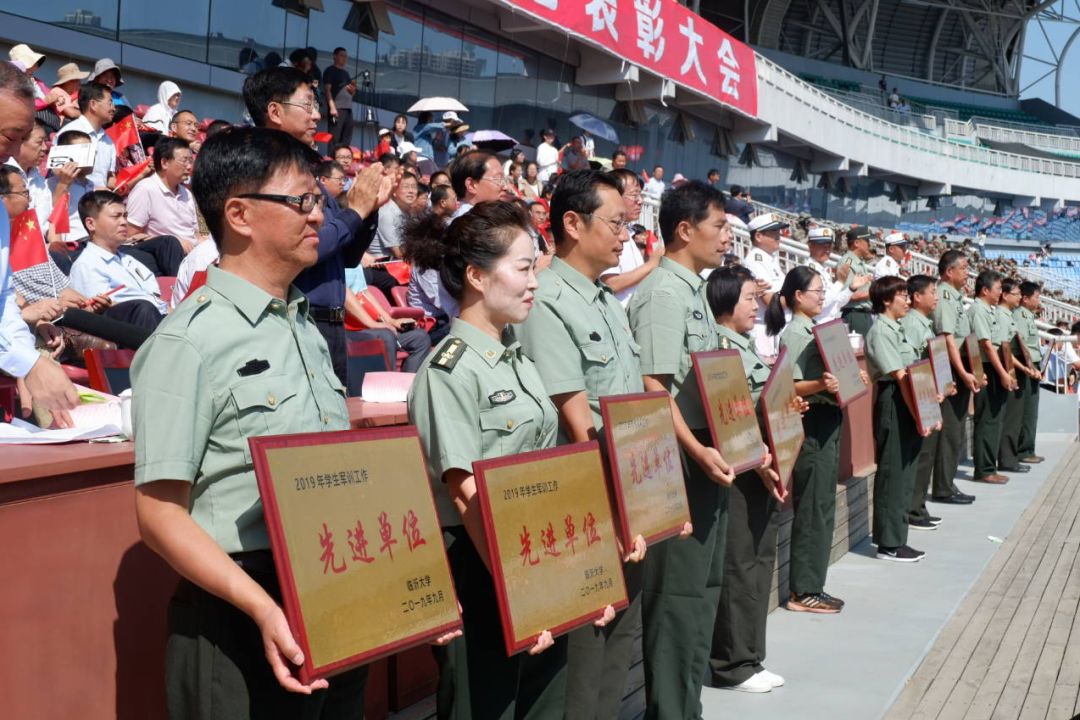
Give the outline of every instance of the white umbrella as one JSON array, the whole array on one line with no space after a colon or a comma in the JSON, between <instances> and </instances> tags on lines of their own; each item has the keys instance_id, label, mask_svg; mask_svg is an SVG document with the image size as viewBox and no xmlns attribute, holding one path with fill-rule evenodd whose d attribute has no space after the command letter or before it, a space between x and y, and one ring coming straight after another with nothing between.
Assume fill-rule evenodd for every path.
<instances>
[{"instance_id":1,"label":"white umbrella","mask_svg":"<svg viewBox=\"0 0 1080 720\"><path fill-rule=\"evenodd\" d=\"M450 111L461 112L468 112L468 108L455 99L446 97L431 97L420 99L406 111L410 113Z\"/></svg>"}]
</instances>

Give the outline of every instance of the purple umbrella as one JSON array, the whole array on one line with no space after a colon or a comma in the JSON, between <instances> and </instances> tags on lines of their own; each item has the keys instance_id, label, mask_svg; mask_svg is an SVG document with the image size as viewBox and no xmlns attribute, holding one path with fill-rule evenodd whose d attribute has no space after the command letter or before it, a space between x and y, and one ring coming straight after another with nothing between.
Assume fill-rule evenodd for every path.
<instances>
[{"instance_id":1,"label":"purple umbrella","mask_svg":"<svg viewBox=\"0 0 1080 720\"><path fill-rule=\"evenodd\" d=\"M515 139L498 130L490 129L492 130L480 130L466 135L466 140L469 144L481 149L490 150L496 152L513 148L518 143Z\"/></svg>"}]
</instances>

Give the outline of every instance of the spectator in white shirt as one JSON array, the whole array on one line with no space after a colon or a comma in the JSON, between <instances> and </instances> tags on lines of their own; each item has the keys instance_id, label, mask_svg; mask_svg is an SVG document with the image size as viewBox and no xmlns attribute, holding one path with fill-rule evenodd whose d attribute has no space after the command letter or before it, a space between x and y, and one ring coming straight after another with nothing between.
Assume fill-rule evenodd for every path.
<instances>
[{"instance_id":1,"label":"spectator in white shirt","mask_svg":"<svg viewBox=\"0 0 1080 720\"><path fill-rule=\"evenodd\" d=\"M0 370L18 379L20 402L24 410L29 410L31 399L53 414L54 420L61 427L71 426L71 419L67 411L79 403L78 395L71 382L59 365L39 354L34 347L34 340L17 306L8 263L10 250L10 223L7 211L0 203ZM5 160L15 154L34 128L34 91L29 79L10 63L0 63L0 159Z\"/></svg>"},{"instance_id":2,"label":"spectator in white shirt","mask_svg":"<svg viewBox=\"0 0 1080 720\"><path fill-rule=\"evenodd\" d=\"M546 184L558 170L559 160L559 151L555 144L555 131L546 127L541 133L542 143L537 147L536 160L538 167L538 177L541 185Z\"/></svg>"},{"instance_id":3,"label":"spectator in white shirt","mask_svg":"<svg viewBox=\"0 0 1080 720\"><path fill-rule=\"evenodd\" d=\"M88 297L109 293L115 305L104 312L106 316L152 330L160 323L168 308L160 296L160 287L152 271L133 257L119 253L119 248L128 240L128 228L123 200L111 191L94 190L83 196L79 203L80 216L89 236L87 246L73 264L70 275L71 284L79 292Z\"/></svg>"},{"instance_id":4,"label":"spectator in white shirt","mask_svg":"<svg viewBox=\"0 0 1080 720\"><path fill-rule=\"evenodd\" d=\"M181 100L181 91L178 85L171 81L164 81L159 85L157 96L158 102L147 110L141 120L144 124L162 133L166 133L173 116Z\"/></svg>"},{"instance_id":5,"label":"spectator in white shirt","mask_svg":"<svg viewBox=\"0 0 1080 720\"><path fill-rule=\"evenodd\" d=\"M655 200L659 200L663 194L665 188L665 184L663 180L664 176L664 168L660 165L655 165L652 176L647 182L644 187L644 194Z\"/></svg>"},{"instance_id":6,"label":"spectator in white shirt","mask_svg":"<svg viewBox=\"0 0 1080 720\"><path fill-rule=\"evenodd\" d=\"M175 138L164 137L155 144L153 159L155 174L139 182L131 191L127 199L128 225L133 240L162 236L173 236L179 240L187 253L201 241L196 206L191 192L183 183L193 170L194 156L186 141Z\"/></svg>"},{"instance_id":7,"label":"spectator in white shirt","mask_svg":"<svg viewBox=\"0 0 1080 720\"><path fill-rule=\"evenodd\" d=\"M16 169L22 177L29 192L30 208L34 209L38 219L38 224L44 235L48 228L48 219L52 209L52 194L46 180L39 171L39 166L47 152L49 130L43 121L35 117L34 127L29 138L23 142L16 155L7 160L6 164Z\"/></svg>"},{"instance_id":8,"label":"spectator in white shirt","mask_svg":"<svg viewBox=\"0 0 1080 720\"><path fill-rule=\"evenodd\" d=\"M663 246L658 243L652 254L646 259L637 244L632 240L624 242L618 266L612 268L599 278L612 289L621 303L627 306L637 286L659 265L660 259L664 254ZM633 171L623 168L609 172L619 186L626 210L625 220L630 223L636 223L641 214L642 204L642 188L640 179Z\"/></svg>"},{"instance_id":9,"label":"spectator in white shirt","mask_svg":"<svg viewBox=\"0 0 1080 720\"><path fill-rule=\"evenodd\" d=\"M79 99L80 117L61 128L57 136L57 143L68 132L81 131L89 137L95 153L93 168L88 177L93 188L111 188L115 184L116 152L113 141L105 132L103 127L111 122L116 111L110 88L94 81L83 85L80 90Z\"/></svg>"}]
</instances>

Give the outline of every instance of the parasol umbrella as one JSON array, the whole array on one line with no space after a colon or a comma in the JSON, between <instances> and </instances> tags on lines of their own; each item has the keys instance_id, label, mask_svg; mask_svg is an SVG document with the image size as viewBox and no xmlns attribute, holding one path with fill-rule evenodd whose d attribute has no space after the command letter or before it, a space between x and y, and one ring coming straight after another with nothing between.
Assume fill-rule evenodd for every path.
<instances>
[{"instance_id":1,"label":"parasol umbrella","mask_svg":"<svg viewBox=\"0 0 1080 720\"><path fill-rule=\"evenodd\" d=\"M466 135L466 140L469 144L481 149L489 150L495 152L511 149L517 145L517 141L513 138L498 130L480 130Z\"/></svg>"},{"instance_id":2,"label":"parasol umbrella","mask_svg":"<svg viewBox=\"0 0 1080 720\"><path fill-rule=\"evenodd\" d=\"M445 111L468 112L468 108L455 99L446 97L430 97L421 99L408 108L407 112L411 113L428 112L441 112Z\"/></svg>"},{"instance_id":3,"label":"parasol umbrella","mask_svg":"<svg viewBox=\"0 0 1080 720\"><path fill-rule=\"evenodd\" d=\"M608 123L588 113L579 113L568 117L571 123L595 136L605 139L613 143L619 143L619 138L617 133L613 127Z\"/></svg>"}]
</instances>

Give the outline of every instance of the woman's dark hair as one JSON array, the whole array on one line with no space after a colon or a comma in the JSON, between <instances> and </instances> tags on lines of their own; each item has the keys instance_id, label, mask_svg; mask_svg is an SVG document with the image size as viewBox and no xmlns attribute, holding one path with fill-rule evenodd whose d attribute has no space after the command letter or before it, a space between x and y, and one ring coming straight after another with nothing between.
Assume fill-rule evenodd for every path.
<instances>
[{"instance_id":1,"label":"woman's dark hair","mask_svg":"<svg viewBox=\"0 0 1080 720\"><path fill-rule=\"evenodd\" d=\"M438 269L441 281L447 292L458 301L462 300L465 289L465 273L468 265L487 271L503 256L519 233L527 233L530 224L527 212L515 202L486 201L474 205L470 211L458 217L447 227L441 218L429 212L409 221L403 231L403 255L416 267L422 269Z\"/></svg>"},{"instance_id":2,"label":"woman's dark hair","mask_svg":"<svg viewBox=\"0 0 1080 720\"><path fill-rule=\"evenodd\" d=\"M731 315L741 296L743 285L747 282L754 282L755 279L751 271L740 265L732 265L715 269L709 276L706 288L706 298L714 317L718 319L727 315Z\"/></svg>"},{"instance_id":3,"label":"woman's dark hair","mask_svg":"<svg viewBox=\"0 0 1080 720\"><path fill-rule=\"evenodd\" d=\"M1001 287L1003 295L1011 292L1016 289L1019 283L1016 279L1012 278L1004 278L1002 281L1002 285Z\"/></svg>"},{"instance_id":4,"label":"woman's dark hair","mask_svg":"<svg viewBox=\"0 0 1080 720\"><path fill-rule=\"evenodd\" d=\"M767 334L771 336L779 335L786 323L785 308L793 312L795 308L795 292L806 292L814 278L819 276L818 272L808 266L797 266L788 272L779 291L775 292L765 311L765 326Z\"/></svg>"},{"instance_id":5,"label":"woman's dark hair","mask_svg":"<svg viewBox=\"0 0 1080 720\"><path fill-rule=\"evenodd\" d=\"M618 186L621 194L625 194L628 190L628 183L633 182L640 190L642 183L638 175L629 169L623 168L609 170L608 175L614 179Z\"/></svg>"},{"instance_id":6,"label":"woman's dark hair","mask_svg":"<svg viewBox=\"0 0 1080 720\"><path fill-rule=\"evenodd\" d=\"M873 281L869 289L869 295L874 313L880 314L885 312L885 306L892 301L899 292L907 293L907 282L902 278L895 276L886 276Z\"/></svg>"},{"instance_id":7,"label":"woman's dark hair","mask_svg":"<svg viewBox=\"0 0 1080 720\"><path fill-rule=\"evenodd\" d=\"M534 161L527 161L523 167L523 176L527 177L529 167L532 166L536 167L538 173L538 164Z\"/></svg>"}]
</instances>

